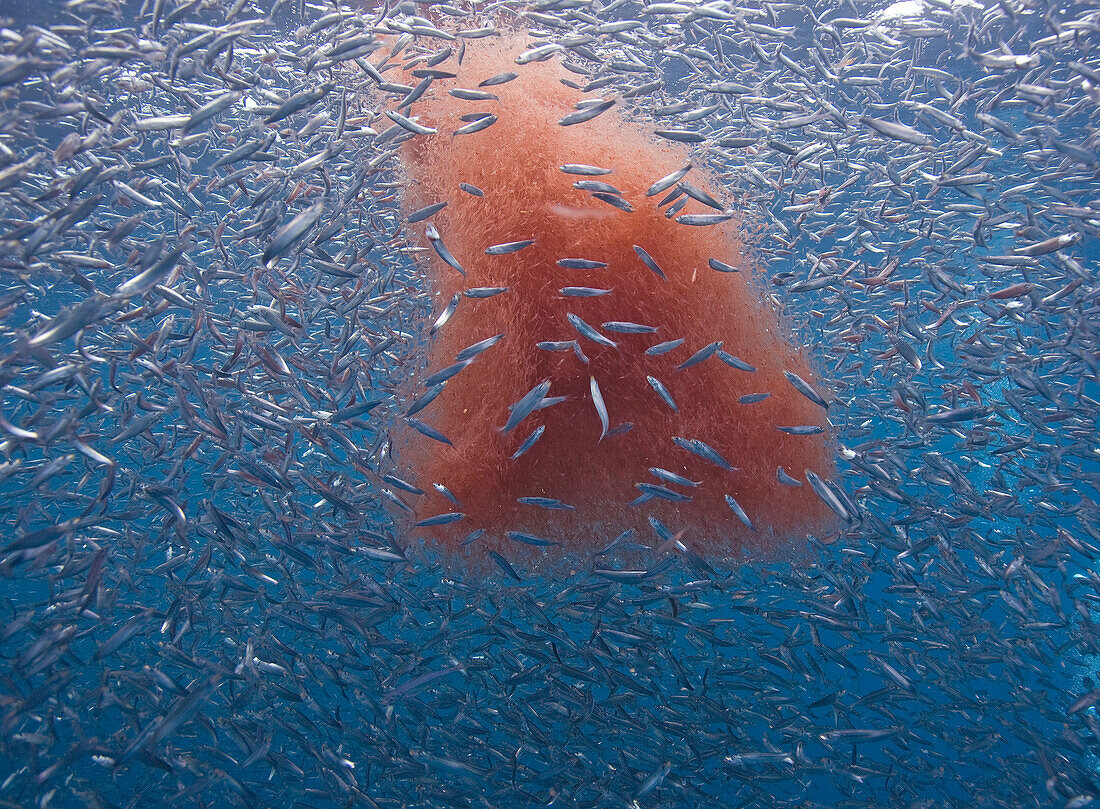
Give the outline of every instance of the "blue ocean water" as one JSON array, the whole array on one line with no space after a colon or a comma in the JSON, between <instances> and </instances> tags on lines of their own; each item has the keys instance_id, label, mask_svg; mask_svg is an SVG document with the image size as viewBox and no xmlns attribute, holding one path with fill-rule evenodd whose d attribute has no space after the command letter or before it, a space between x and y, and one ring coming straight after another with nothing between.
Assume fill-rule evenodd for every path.
<instances>
[{"instance_id":1,"label":"blue ocean water","mask_svg":"<svg viewBox=\"0 0 1100 809\"><path fill-rule=\"evenodd\" d=\"M703 565L685 556L580 559L552 571L463 570L394 520L407 493L389 484L388 430L401 415L397 391L420 367L433 313L398 210L400 176L379 139L386 126L349 87L369 79L333 45L388 23L406 33L421 6L355 11L302 4L159 2L118 6L100 1L16 10L0 37L0 226L2 434L0 800L11 806L828 806L1088 806L1096 797L1095 628L1097 521L1096 160L1095 13L1087 4L750 5L544 3L476 9L479 25L513 14L553 39L581 32L599 54L626 45L667 87L633 98L641 118L679 99L721 108L692 126L709 137L699 155L727 178L756 229L763 288L810 351L831 394L839 473L835 484L853 510L839 537L795 539L789 558ZM284 100L318 85L319 75L343 83L277 122L278 137L245 161L215 167L222 155L263 134ZM266 267L261 254L323 192L326 212L306 238ZM227 92L240 94L226 110L186 131L184 117ZM648 36L593 31L592 25L639 20ZM754 90L734 97L703 89L711 80L738 80ZM865 121L899 123L919 133L892 138ZM177 245L183 256L125 295ZM719 145L731 137L755 137L752 149ZM625 71L618 90L645 82Z\"/></svg>"}]
</instances>

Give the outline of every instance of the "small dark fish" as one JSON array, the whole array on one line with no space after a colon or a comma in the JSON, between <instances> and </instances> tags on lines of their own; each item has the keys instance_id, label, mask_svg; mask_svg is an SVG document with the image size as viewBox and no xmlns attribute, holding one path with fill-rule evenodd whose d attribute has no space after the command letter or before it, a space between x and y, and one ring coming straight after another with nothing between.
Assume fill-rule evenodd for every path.
<instances>
[{"instance_id":1,"label":"small dark fish","mask_svg":"<svg viewBox=\"0 0 1100 809\"><path fill-rule=\"evenodd\" d=\"M601 423L601 432L599 440L603 440L608 431L609 425L609 417L606 405L600 389L595 377L590 377L590 394Z\"/></svg>"},{"instance_id":2,"label":"small dark fish","mask_svg":"<svg viewBox=\"0 0 1100 809\"><path fill-rule=\"evenodd\" d=\"M677 446L702 458L729 472L738 471L711 446L698 439L688 439L673 435L672 440Z\"/></svg>"},{"instance_id":3,"label":"small dark fish","mask_svg":"<svg viewBox=\"0 0 1100 809\"><path fill-rule=\"evenodd\" d=\"M811 386L803 379L795 373L788 371L784 371L784 375L789 382L805 397L810 401L825 409L829 408L828 402Z\"/></svg>"},{"instance_id":4,"label":"small dark fish","mask_svg":"<svg viewBox=\"0 0 1100 809\"><path fill-rule=\"evenodd\" d=\"M645 353L650 356L659 356L670 352L681 346L685 342L685 338L681 338L663 342L647 349Z\"/></svg>"},{"instance_id":5,"label":"small dark fish","mask_svg":"<svg viewBox=\"0 0 1100 809\"><path fill-rule=\"evenodd\" d=\"M357 418L370 412L385 400L380 399L378 400L361 402L341 409L335 412L329 417L332 422L337 423Z\"/></svg>"},{"instance_id":6,"label":"small dark fish","mask_svg":"<svg viewBox=\"0 0 1100 809\"><path fill-rule=\"evenodd\" d=\"M473 359L464 359L456 362L451 365L439 370L423 380L421 384L425 387L431 388L441 384L449 380L469 366Z\"/></svg>"},{"instance_id":7,"label":"small dark fish","mask_svg":"<svg viewBox=\"0 0 1100 809\"><path fill-rule=\"evenodd\" d=\"M496 115L488 114L482 114L474 120L454 130L454 135L459 135L470 134L482 131L496 123L498 119Z\"/></svg>"},{"instance_id":8,"label":"small dark fish","mask_svg":"<svg viewBox=\"0 0 1100 809\"><path fill-rule=\"evenodd\" d=\"M460 363L468 361L473 359L496 344L506 336L501 333L485 339L471 345L459 352L456 356L456 362Z\"/></svg>"},{"instance_id":9,"label":"small dark fish","mask_svg":"<svg viewBox=\"0 0 1100 809\"><path fill-rule=\"evenodd\" d=\"M516 531L508 531L506 534L507 538L517 542L538 547L542 547L551 546L559 544L558 542L533 535L528 533Z\"/></svg>"},{"instance_id":10,"label":"small dark fish","mask_svg":"<svg viewBox=\"0 0 1100 809\"><path fill-rule=\"evenodd\" d=\"M668 281L667 277L661 268L648 252L643 248L637 245L633 245L633 249L645 266L663 280Z\"/></svg>"},{"instance_id":11,"label":"small dark fish","mask_svg":"<svg viewBox=\"0 0 1100 809\"><path fill-rule=\"evenodd\" d=\"M431 671L408 680L395 687L384 692L381 697L381 702L385 705L390 705L421 692L432 683L445 677L465 670L460 665L454 665L442 669Z\"/></svg>"},{"instance_id":12,"label":"small dark fish","mask_svg":"<svg viewBox=\"0 0 1100 809\"><path fill-rule=\"evenodd\" d=\"M424 207L410 214L405 220L410 224L422 221L431 217L446 207L448 203L444 201L432 204Z\"/></svg>"},{"instance_id":13,"label":"small dark fish","mask_svg":"<svg viewBox=\"0 0 1100 809\"><path fill-rule=\"evenodd\" d=\"M566 164L558 167L563 173L585 176L600 176L612 173L612 170L584 164Z\"/></svg>"},{"instance_id":14,"label":"small dark fish","mask_svg":"<svg viewBox=\"0 0 1100 809\"><path fill-rule=\"evenodd\" d=\"M539 425L532 433L520 446L510 458L514 461L531 449L534 445L541 437L545 431L545 425Z\"/></svg>"},{"instance_id":15,"label":"small dark fish","mask_svg":"<svg viewBox=\"0 0 1100 809\"><path fill-rule=\"evenodd\" d=\"M599 333L595 328L573 313L570 312L565 315L570 324L583 336L602 346L609 348L616 348L617 344L613 341Z\"/></svg>"},{"instance_id":16,"label":"small dark fish","mask_svg":"<svg viewBox=\"0 0 1100 809\"><path fill-rule=\"evenodd\" d=\"M430 327L430 334L434 335L442 328L443 328L454 314L460 301L462 296L457 292Z\"/></svg>"},{"instance_id":17,"label":"small dark fish","mask_svg":"<svg viewBox=\"0 0 1100 809\"><path fill-rule=\"evenodd\" d=\"M459 512L446 512L426 518L414 523L414 527L432 527L452 524L465 518L466 514Z\"/></svg>"},{"instance_id":18,"label":"small dark fish","mask_svg":"<svg viewBox=\"0 0 1100 809\"><path fill-rule=\"evenodd\" d=\"M563 296L580 297L598 297L611 294L612 290L608 289L585 287L562 287L559 291Z\"/></svg>"},{"instance_id":19,"label":"small dark fish","mask_svg":"<svg viewBox=\"0 0 1100 809\"><path fill-rule=\"evenodd\" d=\"M703 143L706 139L706 135L700 132L689 130L655 129L654 134L665 139L681 143ZM660 193L660 190L652 192L653 194ZM659 180L655 187L661 182Z\"/></svg>"},{"instance_id":20,"label":"small dark fish","mask_svg":"<svg viewBox=\"0 0 1100 809\"><path fill-rule=\"evenodd\" d=\"M716 271L726 273L739 273L740 269L717 259L711 258L708 261L709 266Z\"/></svg>"},{"instance_id":21,"label":"small dark fish","mask_svg":"<svg viewBox=\"0 0 1100 809\"><path fill-rule=\"evenodd\" d=\"M598 100L588 104L574 112L568 114L557 123L562 126L569 126L588 121L596 117L612 107L615 103L615 99L607 99L605 100Z\"/></svg>"},{"instance_id":22,"label":"small dark fish","mask_svg":"<svg viewBox=\"0 0 1100 809\"><path fill-rule=\"evenodd\" d=\"M248 141L223 155L212 164L212 168L216 168L243 160L259 152L265 151L275 142L276 132L269 132L264 135Z\"/></svg>"},{"instance_id":23,"label":"small dark fish","mask_svg":"<svg viewBox=\"0 0 1100 809\"><path fill-rule=\"evenodd\" d=\"M435 400L442 392L445 387L442 383L430 388L414 400L409 406L405 413L406 417L415 415L420 412Z\"/></svg>"},{"instance_id":24,"label":"small dark fish","mask_svg":"<svg viewBox=\"0 0 1100 809\"><path fill-rule=\"evenodd\" d=\"M725 499L730 508L742 523L752 531L757 530L744 510L732 495L726 494Z\"/></svg>"},{"instance_id":25,"label":"small dark fish","mask_svg":"<svg viewBox=\"0 0 1100 809\"><path fill-rule=\"evenodd\" d=\"M436 253L446 264L457 271L465 278L466 272L446 247L434 225L429 224L426 229L425 234Z\"/></svg>"},{"instance_id":26,"label":"small dark fish","mask_svg":"<svg viewBox=\"0 0 1100 809\"><path fill-rule=\"evenodd\" d=\"M508 242L490 246L484 250L486 255L504 255L517 252L534 244L536 240L522 240L520 241Z\"/></svg>"},{"instance_id":27,"label":"small dark fish","mask_svg":"<svg viewBox=\"0 0 1100 809\"><path fill-rule=\"evenodd\" d=\"M634 208L628 201L618 194L602 192L596 192L592 194L593 197L609 204L618 209L628 213L633 212Z\"/></svg>"},{"instance_id":28,"label":"small dark fish","mask_svg":"<svg viewBox=\"0 0 1100 809\"><path fill-rule=\"evenodd\" d=\"M692 501L693 497L682 493L671 490L666 487L659 485L647 483L636 483L635 485L643 494L648 495L654 498L672 502L688 502Z\"/></svg>"},{"instance_id":29,"label":"small dark fish","mask_svg":"<svg viewBox=\"0 0 1100 809\"><path fill-rule=\"evenodd\" d=\"M752 373L756 371L755 367L743 360L722 350L718 350L717 355L722 362L731 367L745 372Z\"/></svg>"},{"instance_id":30,"label":"small dark fish","mask_svg":"<svg viewBox=\"0 0 1100 809\"><path fill-rule=\"evenodd\" d=\"M819 498L835 513L847 522L851 522L854 518L831 487L811 470L806 470L805 475L812 488Z\"/></svg>"},{"instance_id":31,"label":"small dark fish","mask_svg":"<svg viewBox=\"0 0 1100 809\"><path fill-rule=\"evenodd\" d=\"M651 774L640 784L633 797L634 802L648 795L660 787L665 779L671 771L671 762L667 761Z\"/></svg>"},{"instance_id":32,"label":"small dark fish","mask_svg":"<svg viewBox=\"0 0 1100 809\"><path fill-rule=\"evenodd\" d=\"M227 110L241 99L241 92L231 91L221 95L202 106L190 115L183 127L183 132L188 132L209 119Z\"/></svg>"},{"instance_id":33,"label":"small dark fish","mask_svg":"<svg viewBox=\"0 0 1100 809\"><path fill-rule=\"evenodd\" d=\"M524 505L531 505L550 510L575 510L575 507L556 499L538 496L519 497L517 502Z\"/></svg>"},{"instance_id":34,"label":"small dark fish","mask_svg":"<svg viewBox=\"0 0 1100 809\"><path fill-rule=\"evenodd\" d=\"M1070 706L1066 712L1067 716L1071 716L1100 702L1100 690L1091 690L1078 697Z\"/></svg>"},{"instance_id":35,"label":"small dark fish","mask_svg":"<svg viewBox=\"0 0 1100 809\"><path fill-rule=\"evenodd\" d=\"M522 578L512 565L501 555L495 551L490 550L489 555L502 570L513 579L518 582L523 582Z\"/></svg>"},{"instance_id":36,"label":"small dark fish","mask_svg":"<svg viewBox=\"0 0 1100 809\"><path fill-rule=\"evenodd\" d=\"M119 304L105 296L93 295L80 303L61 312L26 342L30 349L40 348L65 339L99 321L118 309Z\"/></svg>"},{"instance_id":37,"label":"small dark fish","mask_svg":"<svg viewBox=\"0 0 1100 809\"><path fill-rule=\"evenodd\" d=\"M103 643L99 645L95 653L95 659L99 660L111 655L149 626L153 612L153 608L147 608L140 613L130 618L109 638Z\"/></svg>"},{"instance_id":38,"label":"small dark fish","mask_svg":"<svg viewBox=\"0 0 1100 809\"><path fill-rule=\"evenodd\" d=\"M924 421L934 424L952 424L984 418L993 411L988 407L976 406L950 409L927 415Z\"/></svg>"},{"instance_id":39,"label":"small dark fish","mask_svg":"<svg viewBox=\"0 0 1100 809\"><path fill-rule=\"evenodd\" d=\"M1015 250L1015 254L1023 256L1033 257L1045 255L1065 248L1077 242L1080 238L1080 233L1072 232L1047 239Z\"/></svg>"},{"instance_id":40,"label":"small dark fish","mask_svg":"<svg viewBox=\"0 0 1100 809\"><path fill-rule=\"evenodd\" d=\"M859 120L867 127L888 138L916 145L927 145L932 141L928 136L905 124L872 118L868 116L861 116Z\"/></svg>"},{"instance_id":41,"label":"small dark fish","mask_svg":"<svg viewBox=\"0 0 1100 809\"><path fill-rule=\"evenodd\" d=\"M801 436L816 435L824 432L824 428L819 426L807 425L800 425L798 426L778 426L777 429L782 432L792 435Z\"/></svg>"},{"instance_id":42,"label":"small dark fish","mask_svg":"<svg viewBox=\"0 0 1100 809\"><path fill-rule=\"evenodd\" d=\"M423 126L412 119L392 110L386 110L385 114L400 127L413 134L420 135L431 135L435 134L439 131L430 127Z\"/></svg>"},{"instance_id":43,"label":"small dark fish","mask_svg":"<svg viewBox=\"0 0 1100 809\"><path fill-rule=\"evenodd\" d=\"M614 186L604 182L596 180L581 180L573 183L573 187L578 190L603 193L621 196L622 192Z\"/></svg>"},{"instance_id":44,"label":"small dark fish","mask_svg":"<svg viewBox=\"0 0 1100 809\"><path fill-rule=\"evenodd\" d=\"M482 87L497 86L511 81L518 77L518 73L509 71L497 74L480 82L478 86Z\"/></svg>"},{"instance_id":45,"label":"small dark fish","mask_svg":"<svg viewBox=\"0 0 1100 809\"><path fill-rule=\"evenodd\" d=\"M450 439L440 431L420 420L409 417L405 421L420 433L431 439L447 445L453 445Z\"/></svg>"},{"instance_id":46,"label":"small dark fish","mask_svg":"<svg viewBox=\"0 0 1100 809\"><path fill-rule=\"evenodd\" d=\"M270 266L281 257L296 243L303 238L306 234L319 220L324 210L325 203L323 197L306 209L302 211L277 231L263 254L263 261L266 265Z\"/></svg>"},{"instance_id":47,"label":"small dark fish","mask_svg":"<svg viewBox=\"0 0 1100 809\"><path fill-rule=\"evenodd\" d=\"M722 223L733 219L733 214L723 213L725 214L685 214L677 217L676 221L682 224L694 226L710 226Z\"/></svg>"},{"instance_id":48,"label":"small dark fish","mask_svg":"<svg viewBox=\"0 0 1100 809\"><path fill-rule=\"evenodd\" d=\"M722 341L716 341L709 344L696 352L683 362L676 366L677 370L683 370L703 362L716 354L721 348L723 344Z\"/></svg>"},{"instance_id":49,"label":"small dark fish","mask_svg":"<svg viewBox=\"0 0 1100 809\"><path fill-rule=\"evenodd\" d=\"M181 243L171 249L151 266L133 278L119 285L112 294L112 298L125 298L138 295L142 295L152 290L174 268L185 249L185 245Z\"/></svg>"},{"instance_id":50,"label":"small dark fish","mask_svg":"<svg viewBox=\"0 0 1100 809\"><path fill-rule=\"evenodd\" d=\"M655 333L658 329L657 327L625 321L611 321L601 324L602 328L608 331L619 333L632 334L650 334Z\"/></svg>"},{"instance_id":51,"label":"small dark fish","mask_svg":"<svg viewBox=\"0 0 1100 809\"><path fill-rule=\"evenodd\" d=\"M586 259L574 258L560 259L556 262L558 266L568 269L599 269L606 268L608 265L604 262Z\"/></svg>"},{"instance_id":52,"label":"small dark fish","mask_svg":"<svg viewBox=\"0 0 1100 809\"><path fill-rule=\"evenodd\" d=\"M462 100L481 101L492 101L499 100L498 96L492 93L486 91L472 90L460 88L452 88L447 92L451 95Z\"/></svg>"},{"instance_id":53,"label":"small dark fish","mask_svg":"<svg viewBox=\"0 0 1100 809\"><path fill-rule=\"evenodd\" d=\"M681 181L693 168L690 163L668 175L660 178L657 182L652 184L646 192L646 197L655 197Z\"/></svg>"},{"instance_id":54,"label":"small dark fish","mask_svg":"<svg viewBox=\"0 0 1100 809\"><path fill-rule=\"evenodd\" d=\"M519 400L509 407L510 415L505 426L501 428L501 432L506 433L511 432L520 422L537 409L550 389L551 385L551 380L544 380L533 388Z\"/></svg>"},{"instance_id":55,"label":"small dark fish","mask_svg":"<svg viewBox=\"0 0 1100 809\"><path fill-rule=\"evenodd\" d=\"M274 111L265 118L265 124L271 124L280 121L315 104L327 95L336 86L331 83L325 83L309 88L292 95Z\"/></svg>"},{"instance_id":56,"label":"small dark fish","mask_svg":"<svg viewBox=\"0 0 1100 809\"><path fill-rule=\"evenodd\" d=\"M425 494L424 490L402 479L392 475L381 475L382 480L402 490L412 494L419 495Z\"/></svg>"}]
</instances>

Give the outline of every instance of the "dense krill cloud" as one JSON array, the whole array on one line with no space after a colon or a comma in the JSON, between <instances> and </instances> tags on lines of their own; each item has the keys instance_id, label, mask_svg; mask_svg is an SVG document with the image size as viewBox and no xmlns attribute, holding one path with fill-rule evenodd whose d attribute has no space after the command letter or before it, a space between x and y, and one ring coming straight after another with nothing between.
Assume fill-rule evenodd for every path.
<instances>
[{"instance_id":1,"label":"dense krill cloud","mask_svg":"<svg viewBox=\"0 0 1100 809\"><path fill-rule=\"evenodd\" d=\"M394 430L394 457L417 480L447 487L418 496L410 522L471 564L486 563L489 550L544 570L560 553L584 556L607 547L616 538L656 536L681 552L721 557L779 552L813 534L832 534L838 520L810 481L834 478L827 410L806 352L794 343L774 307L761 302L759 286L766 282L741 234L746 227L732 200L723 205L721 183L684 143L670 143L605 100L593 105L560 60L528 60L529 34L510 31L499 36L474 38L457 56L434 64L440 75L423 94L417 126L435 131L407 139L398 156L405 185L403 209L439 255L427 262L429 290L437 309L454 311L430 339L425 367L409 397L407 427Z\"/></svg>"},{"instance_id":2,"label":"dense krill cloud","mask_svg":"<svg viewBox=\"0 0 1100 809\"><path fill-rule=\"evenodd\" d=\"M1077 4L906 2L893 5L565 0L471 6L77 0L63 5L4 6L0 56L0 806L41 807L209 806L368 807L1088 807L1099 796L1095 604L1099 597L1097 270L1100 70L1096 10ZM577 234L611 255L550 255L573 236L521 206L528 196L564 216L585 209L614 224ZM690 413L779 413L786 402L805 419L739 428L734 439ZM570 450L584 458L566 494L512 488L512 454L524 481L564 480ZM489 387L500 412L463 432L472 379ZM561 156L546 179L493 206L538 155ZM492 458L502 483L488 489L445 452ZM560 389L524 367L544 354L574 376ZM525 118L518 87L533 87L556 118ZM554 310L536 307L530 283L546 263ZM666 431L679 417L714 431ZM669 283L672 309L648 308ZM622 479L637 504L611 500ZM741 391L727 374L768 383ZM500 284L480 268L513 267ZM558 528L519 524L531 512ZM751 341L747 322L772 329Z\"/></svg>"}]
</instances>

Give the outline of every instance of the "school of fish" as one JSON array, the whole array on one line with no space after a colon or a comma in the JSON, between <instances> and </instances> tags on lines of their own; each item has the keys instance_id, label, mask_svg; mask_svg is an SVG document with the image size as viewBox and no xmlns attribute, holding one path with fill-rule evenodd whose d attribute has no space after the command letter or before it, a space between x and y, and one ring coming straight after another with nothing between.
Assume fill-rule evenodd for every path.
<instances>
[{"instance_id":1,"label":"school of fish","mask_svg":"<svg viewBox=\"0 0 1100 809\"><path fill-rule=\"evenodd\" d=\"M1100 48L1100 11L1086 3L950 0L821 3L586 0L368 5L271 0L67 0L0 22L0 807L272 806L303 807L1088 807L1100 799L1100 420ZM780 425L793 442L828 434L836 470L775 469L777 488L822 505L832 529L792 540L785 555L737 562L696 551L673 517L699 484L675 470L678 456L723 471L740 465L694 434L678 436L635 494L664 511L547 570L530 561L552 541L519 525L490 546L487 566L465 569L432 544L432 530L469 520L455 491L404 468L393 436L411 429L439 445L453 440L431 425L437 397L494 352L516 351L505 334L469 345L442 369L425 360L463 310L514 291L478 285L440 301L424 268L434 260L462 275L443 201L408 210L402 150L436 133L419 107L440 88L474 105L548 60L560 61L587 99L557 125L581 129L622 108L727 185L720 201L684 171L650 178L666 217L687 228L740 227L765 305L779 312L816 372L778 376L822 422ZM571 336L537 350L575 356L645 337L673 369L754 371L719 343L689 346L643 322L590 322L576 312L616 290L561 282ZM554 444L538 415L562 404L549 380L517 392L501 433L516 458ZM508 70L470 88L447 83L468 48L519 32L527 42ZM617 379L590 374L578 394L595 442L618 440ZM618 217L634 210L614 183L638 167L567 164L560 171ZM677 375L640 379L655 408L677 411ZM667 280L655 246L627 245L649 279ZM518 233L483 250L504 260L539 246ZM493 114L472 112L456 139L507 124ZM739 530L754 531L753 515L729 492L722 499ZM532 492L519 505L556 515L571 504ZM596 257L561 256L563 271L600 272ZM705 270L732 280L740 268L715 255ZM423 517L420 497L449 505ZM462 547L489 540L472 529Z\"/></svg>"}]
</instances>

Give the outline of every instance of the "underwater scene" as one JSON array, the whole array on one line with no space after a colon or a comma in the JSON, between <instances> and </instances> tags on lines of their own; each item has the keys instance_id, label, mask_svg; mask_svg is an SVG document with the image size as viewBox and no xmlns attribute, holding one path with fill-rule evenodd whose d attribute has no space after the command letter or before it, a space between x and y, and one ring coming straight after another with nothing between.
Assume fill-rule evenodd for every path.
<instances>
[{"instance_id":1,"label":"underwater scene","mask_svg":"<svg viewBox=\"0 0 1100 809\"><path fill-rule=\"evenodd\" d=\"M0 0L0 807L740 808L1100 806L1100 137L1100 4L1027 1L555 0L472 2L267 0Z\"/></svg>"}]
</instances>

